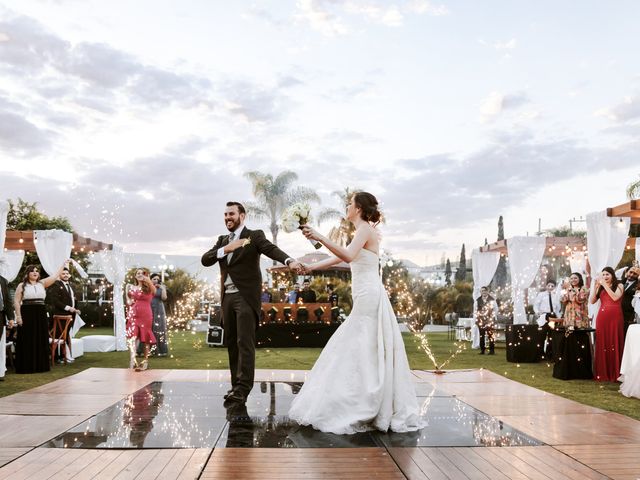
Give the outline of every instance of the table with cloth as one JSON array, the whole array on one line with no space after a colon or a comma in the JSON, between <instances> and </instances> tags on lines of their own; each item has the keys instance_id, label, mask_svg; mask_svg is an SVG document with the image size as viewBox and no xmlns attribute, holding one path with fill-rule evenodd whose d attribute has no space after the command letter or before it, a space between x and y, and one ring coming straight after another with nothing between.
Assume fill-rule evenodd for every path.
<instances>
[{"instance_id":1,"label":"table with cloth","mask_svg":"<svg viewBox=\"0 0 640 480\"><path fill-rule=\"evenodd\" d=\"M620 371L621 375L619 379L622 383L620 390L624 396L640 398L640 324L631 324L628 329L625 341L624 351L622 359Z\"/></svg>"},{"instance_id":2,"label":"table with cloth","mask_svg":"<svg viewBox=\"0 0 640 480\"><path fill-rule=\"evenodd\" d=\"M575 379L593 379L592 360L592 352L591 333L595 331L594 329L579 329L569 330L562 328L557 328L552 331L552 344L554 361L553 376L555 378L566 380Z\"/></svg>"},{"instance_id":3,"label":"table with cloth","mask_svg":"<svg viewBox=\"0 0 640 480\"><path fill-rule=\"evenodd\" d=\"M464 318L460 317L456 325L456 341L472 341L472 348L479 348L479 329L475 323L475 319L471 317L466 317Z\"/></svg>"}]
</instances>

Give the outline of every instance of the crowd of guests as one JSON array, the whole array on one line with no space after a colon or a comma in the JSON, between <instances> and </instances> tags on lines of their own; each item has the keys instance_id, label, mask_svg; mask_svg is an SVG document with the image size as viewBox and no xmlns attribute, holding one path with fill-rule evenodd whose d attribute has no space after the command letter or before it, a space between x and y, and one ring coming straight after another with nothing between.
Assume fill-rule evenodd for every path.
<instances>
[{"instance_id":1,"label":"crowd of guests","mask_svg":"<svg viewBox=\"0 0 640 480\"><path fill-rule=\"evenodd\" d=\"M589 291L581 274L576 271L558 287L555 281L551 280L546 283L544 290L538 293L532 304L533 310L538 319L538 324L543 333L544 342L541 346L541 354L546 358L553 358L553 344L551 340L552 322L556 322L567 330L588 328L592 325L589 313L589 305L598 304L595 326L594 378L598 381L617 381L620 376L620 369L626 333L630 325L640 320L640 267L632 266L617 272L611 267L605 267L595 279L593 289ZM494 329L498 312L497 300L491 295L487 287L482 287L480 296L475 301L475 319L480 335L480 354L484 354L488 343L489 354L494 354Z\"/></svg>"},{"instance_id":2,"label":"crowd of guests","mask_svg":"<svg viewBox=\"0 0 640 480\"><path fill-rule=\"evenodd\" d=\"M80 314L71 280L68 261L55 273L43 279L38 265L29 265L25 268L23 278L17 286L12 301L6 279L0 276L0 325L6 326L6 340L14 344L14 367L17 374L48 372L52 363L70 363L74 361L71 355L71 327ZM167 326L164 302L167 298L167 292L159 274L150 275L147 269L137 269L135 276L135 284L126 286L127 306L127 338L130 349L133 355L129 367L139 370L148 369L148 358L152 353L162 357L168 355ZM71 316L71 320L67 325L66 345L59 345L54 351L54 358L51 358L51 334L54 316ZM139 365L135 357L136 348L143 357L143 361ZM5 368L0 368L0 381L3 380Z\"/></svg>"}]
</instances>

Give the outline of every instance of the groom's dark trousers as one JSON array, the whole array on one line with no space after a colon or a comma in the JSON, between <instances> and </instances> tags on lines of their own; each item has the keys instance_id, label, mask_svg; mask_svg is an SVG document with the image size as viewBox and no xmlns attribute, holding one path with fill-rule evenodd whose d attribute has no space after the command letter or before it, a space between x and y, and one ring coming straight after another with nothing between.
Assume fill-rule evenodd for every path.
<instances>
[{"instance_id":1,"label":"groom's dark trousers","mask_svg":"<svg viewBox=\"0 0 640 480\"><path fill-rule=\"evenodd\" d=\"M216 257L218 250L229 243L229 235L220 236L213 248L203 255L201 261L204 267L219 263L221 273L222 321L225 340L228 350L232 389L245 397L249 394L253 386L255 371L256 330L258 326L261 302L262 280L260 268L260 254L284 264L289 256L265 238L262 230L250 230L245 227L239 235L239 239L251 239L245 246L234 251L230 261L227 255L221 258ZM234 293L225 293L225 282L229 275L238 291Z\"/></svg>"}]
</instances>

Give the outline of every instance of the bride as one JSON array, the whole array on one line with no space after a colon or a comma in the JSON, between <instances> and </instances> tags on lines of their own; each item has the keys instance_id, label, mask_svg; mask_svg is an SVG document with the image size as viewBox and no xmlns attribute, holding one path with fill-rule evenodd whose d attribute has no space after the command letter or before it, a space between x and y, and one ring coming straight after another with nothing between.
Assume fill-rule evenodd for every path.
<instances>
[{"instance_id":1,"label":"bride","mask_svg":"<svg viewBox=\"0 0 640 480\"><path fill-rule=\"evenodd\" d=\"M307 225L302 232L307 238L319 241L336 256L304 267L306 271L321 270L342 261L351 263L353 308L349 317L336 331L324 348L300 391L295 397L289 412L289 417L302 425L310 425L320 431L338 434L349 434L371 430L402 432L417 430L423 426L419 414L419 408L399 327L379 274L379 237L376 226L381 216L376 198L368 192L357 192L347 207L347 218L356 228L354 239L347 247L341 247Z\"/></svg>"}]
</instances>

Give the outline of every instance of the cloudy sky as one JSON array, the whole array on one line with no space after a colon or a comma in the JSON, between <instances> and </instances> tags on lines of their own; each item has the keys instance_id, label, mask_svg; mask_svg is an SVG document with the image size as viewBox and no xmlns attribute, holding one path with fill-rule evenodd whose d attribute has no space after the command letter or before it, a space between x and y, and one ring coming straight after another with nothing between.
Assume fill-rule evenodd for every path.
<instances>
[{"instance_id":1,"label":"cloudy sky","mask_svg":"<svg viewBox=\"0 0 640 480\"><path fill-rule=\"evenodd\" d=\"M506 236L533 234L541 217L543 229L568 224L568 219L625 202L624 188L640 175L640 28L640 3L633 1L554 1L299 0L262 2L123 0L0 0L0 197L36 201L48 215L67 215L78 232L97 239L122 243L127 251L200 255L223 230L222 211L227 199L251 200L251 188L243 173L254 170L274 174L291 169L300 176L297 184L318 190L325 206L339 207L331 192L349 187L369 190L379 197L388 221L383 227L385 249L421 264L438 262L443 252L455 260L464 241L469 249L496 238L498 215L504 215ZM294 256L308 252L308 244L296 234L281 234L279 243Z\"/></svg>"}]
</instances>

